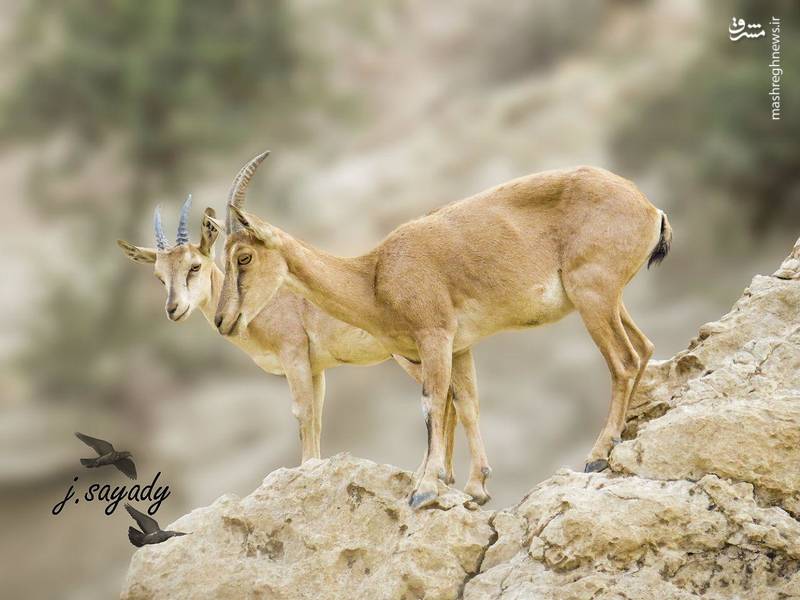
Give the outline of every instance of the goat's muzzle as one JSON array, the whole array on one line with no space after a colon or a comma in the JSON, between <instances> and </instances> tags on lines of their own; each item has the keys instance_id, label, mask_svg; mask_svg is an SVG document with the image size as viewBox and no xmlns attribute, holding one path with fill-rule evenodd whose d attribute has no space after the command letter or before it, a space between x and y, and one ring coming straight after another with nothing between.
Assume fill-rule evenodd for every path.
<instances>
[{"instance_id":1,"label":"goat's muzzle","mask_svg":"<svg viewBox=\"0 0 800 600\"><path fill-rule=\"evenodd\" d=\"M236 335L241 318L241 313L236 313L233 317L220 313L215 316L214 322L220 334L225 336Z\"/></svg>"}]
</instances>

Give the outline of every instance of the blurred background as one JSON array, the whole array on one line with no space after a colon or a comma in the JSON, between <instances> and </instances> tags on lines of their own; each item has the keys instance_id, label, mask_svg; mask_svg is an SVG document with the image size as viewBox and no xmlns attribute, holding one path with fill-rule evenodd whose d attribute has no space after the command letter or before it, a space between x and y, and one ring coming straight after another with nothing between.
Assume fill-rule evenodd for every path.
<instances>
[{"instance_id":1,"label":"blurred background","mask_svg":"<svg viewBox=\"0 0 800 600\"><path fill-rule=\"evenodd\" d=\"M772 273L800 234L799 10L793 1L571 0L468 0L464 2L305 0L286 2L175 0L5 0L0 5L0 174L5 210L0 247L3 287L0 327L0 571L7 598L107 598L117 595L133 549L125 538L129 519L121 508L107 518L100 503L68 505L58 517L50 513L77 475L83 491L92 481L124 485L121 473L80 471L77 460L89 452L71 433L76 430L106 438L134 452L144 484L158 471L172 493L156 516L163 525L227 492L246 495L273 469L298 464L300 451L286 380L265 374L214 331L199 313L178 326L164 316L164 291L148 266L130 263L114 244L117 237L152 247L152 208L162 203L166 228L172 234L183 197L193 192L192 239L197 241L201 211L210 205L223 212L228 185L243 162L266 147L274 152L251 186L248 208L330 253L352 255L367 251L394 227L433 208L523 174L582 163L606 167L637 182L653 203L667 212L675 231L673 252L661 267L641 272L626 291L626 304L663 359L685 347L700 325L725 313L755 273ZM491 509L510 505L561 465L579 469L605 418L610 394L607 367L574 314L554 326L495 336L476 348L484 436L493 470ZM325 457L341 451L414 469L426 445L417 388L392 362L373 367L343 367L329 371L322 444ZM782 119L770 120L769 38L733 42L727 36L732 16L766 24L774 14L782 23ZM466 480L467 444L458 430L458 485Z\"/></svg>"}]
</instances>

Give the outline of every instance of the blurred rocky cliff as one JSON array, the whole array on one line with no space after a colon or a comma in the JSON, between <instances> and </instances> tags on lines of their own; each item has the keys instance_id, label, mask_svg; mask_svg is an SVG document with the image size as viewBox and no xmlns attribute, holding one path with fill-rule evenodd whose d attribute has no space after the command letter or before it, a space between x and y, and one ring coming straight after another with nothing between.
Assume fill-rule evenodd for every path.
<instances>
[{"instance_id":1,"label":"blurred rocky cliff","mask_svg":"<svg viewBox=\"0 0 800 600\"><path fill-rule=\"evenodd\" d=\"M531 490L516 506L496 511L481 510L459 492L448 491L440 508L413 512L405 502L413 486L412 473L344 454L271 473L256 490L244 498L228 495L175 521L170 527L192 534L135 552L122 595L127 600L167 598L243 598L498 599L607 600L627 598L662 600L691 598L772 600L800 597L800 334L800 242L773 276L756 276L728 315L702 327L687 349L668 360L653 362L633 403L625 438L612 452L610 471L589 475L563 469Z\"/></svg>"},{"instance_id":2,"label":"blurred rocky cliff","mask_svg":"<svg viewBox=\"0 0 800 600\"><path fill-rule=\"evenodd\" d=\"M753 273L770 271L795 239L800 194L800 112L787 110L781 122L768 119L768 38L732 43L727 34L732 15L765 24L773 14L783 19L784 106L795 106L800 88L800 45L789 42L800 28L800 5L794 0L505 0L391 0L300 0L205 2L186 0L4 0L0 10L0 175L7 226L0 240L4 292L0 297L0 570L4 597L106 599L118 592L133 551L126 537L127 515L105 516L88 503L75 504L56 518L48 513L76 475L87 485L76 430L110 439L133 452L142 473L161 472L173 493L158 514L164 524L228 492L246 496L273 470L299 464L299 443L286 380L265 374L197 315L177 326L164 317L165 292L149 268L132 264L117 250L116 238L152 245L152 210L161 203L167 230L174 230L179 205L190 191L195 197L189 227L194 240L205 205L223 212L229 183L244 161L267 147L274 153L252 183L248 208L309 243L343 256L363 252L408 219L516 176L558 167L592 163L631 179L671 218L676 240L665 264L639 274L625 292L625 304L662 359L677 353L702 324L725 312ZM494 472L491 509L508 506L563 465L579 468L608 412L609 371L576 314L553 326L494 336L475 347L484 439ZM426 442L417 387L390 361L367 368L345 367L329 370L322 439L323 457L343 452L413 469ZM671 407L667 392L637 398L638 425ZM456 469L463 478L468 458L465 438L457 433ZM121 483L116 474L96 472L98 483ZM695 359L688 357L673 369L689 369Z\"/></svg>"}]
</instances>

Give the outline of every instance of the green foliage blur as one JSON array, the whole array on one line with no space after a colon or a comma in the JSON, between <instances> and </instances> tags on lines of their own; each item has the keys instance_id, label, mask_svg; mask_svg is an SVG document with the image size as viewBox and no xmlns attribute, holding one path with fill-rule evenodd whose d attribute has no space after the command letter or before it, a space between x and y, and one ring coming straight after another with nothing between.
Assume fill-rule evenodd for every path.
<instances>
[{"instance_id":1,"label":"green foliage blur","mask_svg":"<svg viewBox=\"0 0 800 600\"><path fill-rule=\"evenodd\" d=\"M800 116L797 111L800 68L800 4L791 0L770 0L761 2L714 3L708 22L708 42L683 78L668 86L648 91L635 103L616 135L613 146L623 169L635 171L658 171L664 174L677 195L683 195L685 202L708 202L713 195L722 195L727 209L744 210L756 236L766 235L773 228L796 229L800 219ZM770 100L772 48L771 26L763 15L779 15L781 24L781 119L772 121ZM766 37L731 42L725 26L734 15L751 23L762 22ZM706 231L712 233L715 226L724 228L725 220L703 224ZM724 238L725 231L717 231L717 237Z\"/></svg>"},{"instance_id":2,"label":"green foliage blur","mask_svg":"<svg viewBox=\"0 0 800 600\"><path fill-rule=\"evenodd\" d=\"M291 38L292 24L285 2L183 0L33 0L24 9L14 43L18 80L4 99L0 116L5 139L44 144L31 165L31 191L44 217L63 220L82 259L92 266L78 279L53 272L32 331L21 366L34 374L40 393L48 398L89 394L101 402L122 393L117 383L125 370L125 360L107 364L108 355L123 356L128 331L135 329L140 340L153 325L131 302L131 279L112 243L115 237L135 239L143 219L152 214L155 198L172 197L177 205L190 189L187 182L201 173L204 162L253 137L247 132L285 127L301 104L293 79L298 58ZM101 176L96 193L82 185L80 194L69 194L67 182L100 161L108 171L108 186ZM165 354L180 362L181 352Z\"/></svg>"},{"instance_id":3,"label":"green foliage blur","mask_svg":"<svg viewBox=\"0 0 800 600\"><path fill-rule=\"evenodd\" d=\"M129 160L167 179L198 155L235 140L253 121L253 115L288 105L293 61L288 15L282 2L226 2L167 0L37 0L29 6L19 33L19 50L26 65L5 111L13 120L6 126L17 133L51 135L54 129L69 129L87 150L96 149L115 133L123 136Z\"/></svg>"}]
</instances>

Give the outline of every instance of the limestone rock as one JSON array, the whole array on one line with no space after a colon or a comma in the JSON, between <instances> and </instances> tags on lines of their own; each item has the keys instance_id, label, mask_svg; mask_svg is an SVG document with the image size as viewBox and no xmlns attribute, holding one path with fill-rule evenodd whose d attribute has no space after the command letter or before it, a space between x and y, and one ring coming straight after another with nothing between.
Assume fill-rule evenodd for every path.
<instances>
[{"instance_id":1,"label":"limestone rock","mask_svg":"<svg viewBox=\"0 0 800 600\"><path fill-rule=\"evenodd\" d=\"M783 262L779 269L772 276L784 279L796 279L800 278L800 239L799 239L790 254Z\"/></svg>"},{"instance_id":2,"label":"limestone rock","mask_svg":"<svg viewBox=\"0 0 800 600\"><path fill-rule=\"evenodd\" d=\"M168 526L192 534L135 551L122 595L124 599L189 598L341 599L654 600L774 600L800 597L800 243L772 277L757 276L727 316L703 326L686 351L649 366L631 405L624 441L613 449L608 472L588 474L562 470L530 491L517 506L498 511L479 510L463 493L445 489L438 507L414 512L406 505L413 483L412 473L344 455L274 472L247 498L225 496Z\"/></svg>"},{"instance_id":3,"label":"limestone rock","mask_svg":"<svg viewBox=\"0 0 800 600\"><path fill-rule=\"evenodd\" d=\"M633 399L625 441L612 450L611 465L615 471L662 479L700 479L704 474L711 473L754 484L762 497L781 500L787 507L795 506L800 485L800 373L800 284L789 273L786 267L779 270L780 276L756 276L729 313L718 321L704 325L688 348L671 359L657 363L647 370L640 389ZM799 242L784 265L791 264L800 248Z\"/></svg>"},{"instance_id":4,"label":"limestone rock","mask_svg":"<svg viewBox=\"0 0 800 600\"><path fill-rule=\"evenodd\" d=\"M158 545L144 547L134 554L122 597L131 600L157 598L231 598L371 598L390 599L427 597L434 598L456 598L465 579L477 571L493 531L488 523L491 513L468 509L469 497L452 490L443 499L445 508L414 512L406 502L414 484L410 472L341 454L324 461L312 460L295 469L280 469L270 474L259 488L243 499L225 495L208 507L196 510L170 525L171 529L192 533Z\"/></svg>"},{"instance_id":5,"label":"limestone rock","mask_svg":"<svg viewBox=\"0 0 800 600\"><path fill-rule=\"evenodd\" d=\"M468 582L464 599L623 599L743 598L764 599L800 595L800 560L800 523L780 508L758 506L750 483L734 484L711 474L698 481L662 481L606 473L588 475L564 470L535 488L523 502L509 512L527 524L527 532L518 543L519 550L513 557L489 566L485 559L482 573ZM505 536L501 533L495 545L502 544Z\"/></svg>"}]
</instances>

